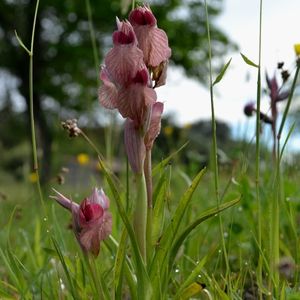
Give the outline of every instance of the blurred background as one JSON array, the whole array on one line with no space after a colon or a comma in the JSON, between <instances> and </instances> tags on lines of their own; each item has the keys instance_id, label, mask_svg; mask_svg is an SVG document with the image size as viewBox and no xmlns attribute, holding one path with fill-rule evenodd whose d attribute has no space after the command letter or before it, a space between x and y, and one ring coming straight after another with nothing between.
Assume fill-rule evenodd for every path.
<instances>
[{"instance_id":1,"label":"blurred background","mask_svg":"<svg viewBox=\"0 0 300 300\"><path fill-rule=\"evenodd\" d=\"M97 98L97 91L99 87L98 74L104 55L112 46L111 35L115 27L115 16L125 19L132 2L127 0L95 0L71 1L43 0L40 4L36 27L34 54L34 108L42 183L63 183L66 177L73 186L86 185L89 179L86 173L97 174L97 158L93 150L80 138L72 139L62 130L61 121L76 118L79 126L88 134L102 153L110 160L115 172L120 172L124 163L122 120L115 114L100 107ZM172 50L167 85L157 90L159 100L165 102L165 111L162 129L154 150L154 158L159 161L188 141L186 148L178 157L185 167L188 174L192 174L209 162L211 133L210 114L210 102L208 86L208 50L205 17L204 1L192 0L154 0L148 2L157 18L159 27L166 31ZM240 51L257 64L258 58L259 1L214 0L209 2L209 6L214 78L219 73L223 65L232 57L232 61L224 78L215 88L218 144L220 163L230 170L245 148L250 153L255 134L255 117L247 119L243 112L245 104L256 99L256 82L257 70L244 63L240 55ZM5 184L17 182L32 182L36 180L32 172L31 140L30 136L28 74L29 56L19 45L15 35L15 29L27 48L30 43L35 0L1 0L0 6L0 191L5 196ZM281 83L280 69L276 71L278 62L284 62L284 67L292 76L295 69L295 56L293 45L300 42L299 21L300 0L274 1L265 2L263 10L262 60L263 86L262 109L269 114L269 101L266 89L265 74L276 75ZM287 153L296 157L300 148L297 128L293 133ZM298 84L288 124L298 120L299 83ZM262 129L264 145L263 151L269 152L271 129L264 125ZM291 79L286 82L285 89L289 88Z\"/></svg>"}]
</instances>

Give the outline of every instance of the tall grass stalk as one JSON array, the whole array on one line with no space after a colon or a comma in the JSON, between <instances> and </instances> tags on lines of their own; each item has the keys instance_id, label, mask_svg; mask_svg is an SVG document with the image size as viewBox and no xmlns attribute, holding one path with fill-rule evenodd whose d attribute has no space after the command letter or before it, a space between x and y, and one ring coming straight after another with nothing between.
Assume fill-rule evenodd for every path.
<instances>
[{"instance_id":1,"label":"tall grass stalk","mask_svg":"<svg viewBox=\"0 0 300 300\"><path fill-rule=\"evenodd\" d=\"M258 242L259 254L262 250L262 217L260 195L260 190L259 192L260 186L260 132L261 128L260 119L261 94L261 60L262 38L262 5L264 1L260 0L259 11L259 30L258 53L258 59L257 82L257 95L256 104L257 108L256 113L256 135L255 170L256 201L257 205L257 233L258 237L257 238ZM261 255L259 255L258 259L258 263L257 276L259 287L263 287L262 286L262 269L263 259ZM262 299L261 288L259 290L259 298Z\"/></svg>"},{"instance_id":2,"label":"tall grass stalk","mask_svg":"<svg viewBox=\"0 0 300 300\"><path fill-rule=\"evenodd\" d=\"M43 211L44 216L47 216L46 208L44 204L43 197L40 180L39 172L39 168L37 154L37 148L35 128L34 110L33 103L33 67L34 45L35 31L39 5L39 0L37 0L35 8L33 23L32 29L30 47L30 51L26 46L18 35L16 31L15 32L16 37L20 46L26 51L29 56L29 104L30 118L31 136L32 144L33 166L33 170L36 176L37 182L37 186L39 197Z\"/></svg>"},{"instance_id":3,"label":"tall grass stalk","mask_svg":"<svg viewBox=\"0 0 300 300\"><path fill-rule=\"evenodd\" d=\"M101 82L99 77L98 75L100 67L100 62L99 53L97 47L97 42L93 23L92 10L90 0L85 0L87 14L89 27L90 36L92 47L94 63L95 67L95 71L97 75L97 80L98 86L99 86ZM112 134L113 128L114 126L112 124L114 120L114 115L112 112L108 112L109 118L110 123L109 121L110 126L106 126L104 130L105 150L106 158L111 164L112 154ZM90 110L94 107L91 103L89 106Z\"/></svg>"},{"instance_id":4,"label":"tall grass stalk","mask_svg":"<svg viewBox=\"0 0 300 300\"><path fill-rule=\"evenodd\" d=\"M272 203L271 212L272 217L271 230L271 247L270 264L272 268L274 275L274 282L275 294L279 295L280 287L279 274L277 270L277 266L279 262L280 256L279 249L280 245L280 220L279 222L280 207L283 203L284 193L281 170L281 158L283 153L281 153L280 140L290 107L294 92L297 80L299 74L300 64L297 63L297 66L290 92L280 125L279 130L277 136L277 144L276 167L276 176L274 182L275 186L274 187L275 192L275 196Z\"/></svg>"},{"instance_id":5,"label":"tall grass stalk","mask_svg":"<svg viewBox=\"0 0 300 300\"><path fill-rule=\"evenodd\" d=\"M211 65L212 57L211 40L210 35L209 16L208 12L207 1L205 0L206 25L207 33L208 44L209 64L209 79L210 99L211 105L212 131L213 161L214 178L215 192L216 201L217 203L217 207L221 206L220 205L219 176L218 166L217 147L216 124L214 105L213 80L212 79L212 63ZM222 247L223 255L225 261L226 269L226 276L228 287L229 295L231 294L230 271L230 269L227 252L224 236L223 224L221 215L218 213L220 235Z\"/></svg>"}]
</instances>

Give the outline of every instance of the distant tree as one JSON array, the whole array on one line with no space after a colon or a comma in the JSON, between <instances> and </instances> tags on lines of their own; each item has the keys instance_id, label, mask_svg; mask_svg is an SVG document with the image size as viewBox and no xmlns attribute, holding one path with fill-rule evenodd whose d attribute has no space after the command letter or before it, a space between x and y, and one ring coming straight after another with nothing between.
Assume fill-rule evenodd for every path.
<instances>
[{"instance_id":1,"label":"distant tree","mask_svg":"<svg viewBox=\"0 0 300 300\"><path fill-rule=\"evenodd\" d=\"M110 36L115 26L115 15L122 18L120 0L116 1L112 0L90 1L97 51L99 62L95 59L92 46L87 8L88 0L81 1L42 0L40 4L36 27L34 55L34 110L40 145L43 154L42 169L42 176L45 180L50 173L51 157L51 149L53 138L53 117L59 113L65 115L80 111L86 111L92 103L96 103L98 84L98 68L104 53L111 47L112 43ZM154 0L149 2L158 20L159 26L167 32L173 53L171 63L184 68L187 75L196 77L203 83L207 77L207 42L205 26L205 12L202 1L164 0ZM14 32L16 30L24 43L29 46L36 0L1 0L0 5L0 68L7 71L19 80L19 91L26 101L26 115L28 116L29 99L28 80L28 56L18 44ZM211 2L209 9L212 24L210 24L214 57L222 57L233 44L228 39L214 24L214 19L222 10L222 0L216 0Z\"/></svg>"}]
</instances>

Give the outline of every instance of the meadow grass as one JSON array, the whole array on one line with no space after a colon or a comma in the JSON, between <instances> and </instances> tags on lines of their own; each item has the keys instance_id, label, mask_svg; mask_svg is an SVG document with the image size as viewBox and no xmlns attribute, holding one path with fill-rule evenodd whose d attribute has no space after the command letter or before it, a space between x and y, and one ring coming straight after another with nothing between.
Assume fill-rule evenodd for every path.
<instances>
[{"instance_id":1,"label":"meadow grass","mask_svg":"<svg viewBox=\"0 0 300 300\"><path fill-rule=\"evenodd\" d=\"M81 132L80 139L90 147L90 155L99 166L97 174L89 172L89 184L74 186L70 180L60 187L54 181L42 188L39 179L39 174L33 110L31 108L32 142L34 161L35 183L16 181L7 174L0 174L4 190L1 200L2 217L1 222L0 257L1 265L0 298L9 299L206 299L299 299L299 218L298 185L299 171L297 167L290 166L282 160L283 149L288 141L279 142L285 124L299 71L297 67L283 119L279 127L276 160L267 150L265 157L261 159L260 118L259 112L261 91L260 56L258 64L252 63L247 57L243 56L246 63L257 68L257 119L255 155L251 143L242 142L243 150L235 161L224 167L218 162L213 90L214 85L220 82L230 63L226 64L214 82L212 73L209 22L209 16L206 9L210 69L209 80L212 120L212 162L205 170L196 165L197 174L187 173L185 165L176 159L179 154L175 153L153 164L153 207L150 231L147 230L146 249L144 254L139 237L131 221L133 213L133 199L141 195L134 190L134 181L124 156L118 176L110 169L112 160L112 127L106 131L107 148L104 157L88 134ZM113 216L113 228L110 238L101 243L101 251L97 259L82 252L74 237L70 220L66 213L49 198L53 186L77 202L84 199L94 185L102 186L111 201L111 212ZM34 48L34 28L33 24L31 47L27 48L18 36L19 42L29 56L30 97L32 106ZM86 3L96 66L97 58L89 0ZM261 51L261 36L259 32L259 54ZM262 18L262 0L260 6L260 23ZM38 1L35 12L35 20L38 13ZM178 152L188 149L188 144Z\"/></svg>"}]
</instances>

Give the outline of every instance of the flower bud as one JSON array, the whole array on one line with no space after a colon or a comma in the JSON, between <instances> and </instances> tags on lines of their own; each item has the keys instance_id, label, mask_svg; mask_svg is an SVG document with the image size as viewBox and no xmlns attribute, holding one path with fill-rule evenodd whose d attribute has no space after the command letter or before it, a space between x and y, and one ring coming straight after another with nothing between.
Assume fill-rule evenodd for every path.
<instances>
[{"instance_id":1,"label":"flower bud","mask_svg":"<svg viewBox=\"0 0 300 300\"><path fill-rule=\"evenodd\" d=\"M256 111L255 106L253 102L249 102L251 103L246 104L244 108L244 114L249 117L252 116L255 111Z\"/></svg>"}]
</instances>

